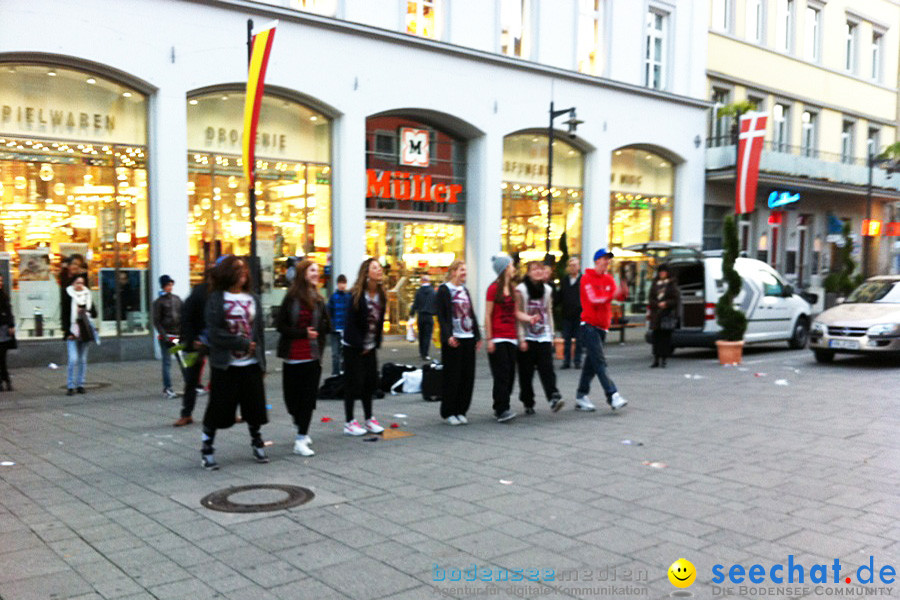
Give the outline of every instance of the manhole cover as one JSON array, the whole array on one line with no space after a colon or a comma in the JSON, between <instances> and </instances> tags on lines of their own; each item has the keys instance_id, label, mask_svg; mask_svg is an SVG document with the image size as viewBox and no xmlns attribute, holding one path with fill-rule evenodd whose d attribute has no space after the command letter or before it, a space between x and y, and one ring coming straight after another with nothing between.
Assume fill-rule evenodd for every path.
<instances>
[{"instance_id":1,"label":"manhole cover","mask_svg":"<svg viewBox=\"0 0 900 600\"><path fill-rule=\"evenodd\" d=\"M273 484L258 484L256 485L236 486L214 492L201 499L201 503L204 507L218 511L236 513L250 513L263 512L287 509L307 503L315 497L314 492L306 488L291 485ZM233 501L233 496L239 496L238 502Z\"/></svg>"}]
</instances>

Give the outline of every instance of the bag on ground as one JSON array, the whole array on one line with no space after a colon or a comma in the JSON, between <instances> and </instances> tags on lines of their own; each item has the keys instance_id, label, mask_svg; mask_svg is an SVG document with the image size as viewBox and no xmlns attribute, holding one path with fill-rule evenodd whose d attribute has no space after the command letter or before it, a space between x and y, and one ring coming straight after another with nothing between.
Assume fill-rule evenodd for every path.
<instances>
[{"instance_id":1,"label":"bag on ground","mask_svg":"<svg viewBox=\"0 0 900 600\"><path fill-rule=\"evenodd\" d=\"M442 397L442 365L439 363L429 363L422 366L422 374L423 372L421 387L422 396L425 401L440 401Z\"/></svg>"},{"instance_id":2,"label":"bag on ground","mask_svg":"<svg viewBox=\"0 0 900 600\"><path fill-rule=\"evenodd\" d=\"M395 383L400 380L404 372L417 370L414 365L406 365L389 362L383 364L381 370L380 389L385 392L390 392Z\"/></svg>"},{"instance_id":3,"label":"bag on ground","mask_svg":"<svg viewBox=\"0 0 900 600\"><path fill-rule=\"evenodd\" d=\"M392 386L391 391L392 394L403 393L419 393L421 390L423 372L420 368L415 370L404 372L399 380Z\"/></svg>"},{"instance_id":4,"label":"bag on ground","mask_svg":"<svg viewBox=\"0 0 900 600\"><path fill-rule=\"evenodd\" d=\"M344 399L345 381L343 373L333 376L327 377L323 382L317 394L320 399Z\"/></svg>"}]
</instances>

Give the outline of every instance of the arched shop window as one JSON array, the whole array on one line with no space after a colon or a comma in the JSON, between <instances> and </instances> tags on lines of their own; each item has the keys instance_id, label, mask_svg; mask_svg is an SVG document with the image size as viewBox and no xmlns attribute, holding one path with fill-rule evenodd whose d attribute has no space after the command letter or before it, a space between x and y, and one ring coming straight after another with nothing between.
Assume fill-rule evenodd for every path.
<instances>
[{"instance_id":1,"label":"arched shop window","mask_svg":"<svg viewBox=\"0 0 900 600\"><path fill-rule=\"evenodd\" d=\"M654 153L639 149L620 149L612 153L610 237L611 246L619 248L650 241L672 241L672 219L674 207L674 169L671 161Z\"/></svg>"},{"instance_id":2,"label":"arched shop window","mask_svg":"<svg viewBox=\"0 0 900 600\"><path fill-rule=\"evenodd\" d=\"M503 211L501 225L501 245L503 250L511 254L518 253L521 260L543 259L546 253L546 237L548 206L548 196L552 192L551 251L558 260L566 249L569 255L579 254L581 250L584 157L582 152L563 140L554 139L553 189L548 191L548 136L541 134L513 134L504 139L503 181L502 186Z\"/></svg>"},{"instance_id":3,"label":"arched shop window","mask_svg":"<svg viewBox=\"0 0 900 600\"><path fill-rule=\"evenodd\" d=\"M149 289L147 274L149 251L146 154L147 102L144 94L99 75L51 65L0 63L0 272L10 293L19 338L60 338L60 268L65 258L77 253L85 258L103 335L148 333Z\"/></svg>"},{"instance_id":4,"label":"arched shop window","mask_svg":"<svg viewBox=\"0 0 900 600\"><path fill-rule=\"evenodd\" d=\"M388 309L385 327L390 331L398 331L400 324L406 322L412 301L424 275L429 275L433 280L442 281L452 260L465 258L466 164L466 144L464 140L412 117L396 116L368 117L366 128L366 251L385 267L388 293Z\"/></svg>"},{"instance_id":5,"label":"arched shop window","mask_svg":"<svg viewBox=\"0 0 900 600\"><path fill-rule=\"evenodd\" d=\"M300 103L266 94L261 108L256 149L257 250L262 272L262 301L271 326L272 309L279 306L289 284L291 261L307 257L324 267L326 284L330 276L331 228L331 121L322 114ZM193 95L188 101L189 178L187 191L189 200L188 226L192 283L199 282L205 269L223 254L249 255L251 232L247 182L243 176L241 156L244 98L242 90Z\"/></svg>"}]
</instances>

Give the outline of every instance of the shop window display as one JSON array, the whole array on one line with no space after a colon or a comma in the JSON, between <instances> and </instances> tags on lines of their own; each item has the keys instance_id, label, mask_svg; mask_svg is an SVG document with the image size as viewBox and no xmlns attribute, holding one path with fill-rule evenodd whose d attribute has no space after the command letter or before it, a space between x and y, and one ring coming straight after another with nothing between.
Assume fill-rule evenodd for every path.
<instances>
[{"instance_id":1,"label":"shop window display","mask_svg":"<svg viewBox=\"0 0 900 600\"><path fill-rule=\"evenodd\" d=\"M149 330L147 272L149 256L147 173L145 160L146 100L141 93L96 75L69 69L41 65L0 64L0 269L12 276L12 300L19 338L60 338L60 268L64 259L73 254L84 256L91 288L101 314L100 335L146 334Z\"/></svg>"},{"instance_id":2,"label":"shop window display","mask_svg":"<svg viewBox=\"0 0 900 600\"><path fill-rule=\"evenodd\" d=\"M272 325L273 310L278 307L290 282L289 261L302 257L310 258L322 266L326 284L330 279L331 213L330 122L323 116L300 104L274 97L265 97L261 113L257 146L256 189L257 254L260 258L262 286L261 290L267 325ZM198 283L205 269L223 254L249 255L251 234L248 186L241 170L239 120L243 106L243 93L216 93L192 98L189 102L189 138L190 146L218 150L214 152L193 150L189 151L188 210L191 280Z\"/></svg>"},{"instance_id":3,"label":"shop window display","mask_svg":"<svg viewBox=\"0 0 900 600\"><path fill-rule=\"evenodd\" d=\"M672 218L674 207L674 170L671 161L647 151L635 149L622 149L614 151L612 158L610 228L611 247L622 248L630 245L652 241L672 241Z\"/></svg>"}]
</instances>

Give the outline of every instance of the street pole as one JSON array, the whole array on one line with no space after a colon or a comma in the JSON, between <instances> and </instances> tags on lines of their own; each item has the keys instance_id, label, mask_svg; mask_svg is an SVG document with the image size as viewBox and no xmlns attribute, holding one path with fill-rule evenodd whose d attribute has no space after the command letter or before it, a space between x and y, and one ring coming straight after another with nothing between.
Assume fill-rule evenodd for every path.
<instances>
[{"instance_id":1,"label":"street pole","mask_svg":"<svg viewBox=\"0 0 900 600\"><path fill-rule=\"evenodd\" d=\"M862 244L861 272L864 279L868 277L869 259L869 247L870 237L868 229L868 224L871 220L872 206L873 178L873 173L875 162L875 158L870 147L867 157L868 177L866 203L866 220L867 228L863 231Z\"/></svg>"},{"instance_id":2,"label":"street pole","mask_svg":"<svg viewBox=\"0 0 900 600\"><path fill-rule=\"evenodd\" d=\"M255 164L252 164L247 166L250 174L248 185L248 192L249 210L251 230L250 251L251 273L253 287L253 291L258 293L260 288L259 284L260 282L261 271L257 262L257 234L256 219ZM253 28L253 20L248 18L247 25L248 69L252 60L253 38L252 32ZM250 144L255 144L255 140L250 140Z\"/></svg>"},{"instance_id":3,"label":"street pole","mask_svg":"<svg viewBox=\"0 0 900 600\"><path fill-rule=\"evenodd\" d=\"M550 259L551 239L552 201L553 146L554 140L554 121L555 117L553 100L551 101L549 113L550 117L548 135L549 140L548 149L548 173L547 196L547 206L548 212L546 229L545 252L545 261Z\"/></svg>"}]
</instances>

